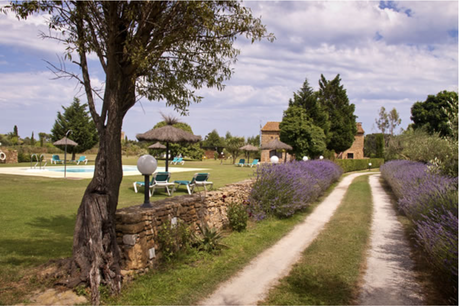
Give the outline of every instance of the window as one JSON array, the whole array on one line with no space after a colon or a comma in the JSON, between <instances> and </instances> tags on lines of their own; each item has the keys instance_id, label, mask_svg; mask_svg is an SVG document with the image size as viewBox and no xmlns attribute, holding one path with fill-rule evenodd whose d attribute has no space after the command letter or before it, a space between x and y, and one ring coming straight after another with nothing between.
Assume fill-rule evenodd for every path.
<instances>
[{"instance_id":1,"label":"window","mask_svg":"<svg viewBox=\"0 0 460 307\"><path fill-rule=\"evenodd\" d=\"M352 153L348 153L347 155L347 159L354 159L354 154Z\"/></svg>"}]
</instances>

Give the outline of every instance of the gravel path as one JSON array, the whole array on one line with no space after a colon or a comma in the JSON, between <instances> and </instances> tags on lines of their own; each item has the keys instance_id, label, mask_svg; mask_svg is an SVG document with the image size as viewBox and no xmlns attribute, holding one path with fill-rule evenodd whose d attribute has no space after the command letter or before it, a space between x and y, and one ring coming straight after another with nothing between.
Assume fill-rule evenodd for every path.
<instances>
[{"instance_id":1,"label":"gravel path","mask_svg":"<svg viewBox=\"0 0 460 307\"><path fill-rule=\"evenodd\" d=\"M389 197L383 189L379 181L380 175L374 175L369 178L372 191L374 208L372 225L371 244L367 260L367 269L365 273L363 286L358 301L358 305L423 305L423 297L421 289L417 283L412 269L414 265L410 257L410 248L408 243L405 238L403 228L397 218Z\"/></svg>"},{"instance_id":2,"label":"gravel path","mask_svg":"<svg viewBox=\"0 0 460 307\"><path fill-rule=\"evenodd\" d=\"M328 197L306 218L304 222L296 226L292 231L273 246L265 251L256 258L246 267L231 279L225 282L209 297L197 305L210 305L214 306L221 305L256 305L258 301L264 299L270 288L281 278L285 276L289 273L291 268L300 258L302 253L318 235L332 216L339 205L353 179L359 176L367 174L364 173L357 173L345 177Z\"/></svg>"}]
</instances>

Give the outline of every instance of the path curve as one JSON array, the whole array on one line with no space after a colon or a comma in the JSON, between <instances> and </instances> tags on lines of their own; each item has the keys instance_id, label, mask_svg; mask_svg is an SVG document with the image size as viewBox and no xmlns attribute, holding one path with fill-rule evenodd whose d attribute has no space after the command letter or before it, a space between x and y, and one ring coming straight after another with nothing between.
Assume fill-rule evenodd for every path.
<instances>
[{"instance_id":1,"label":"path curve","mask_svg":"<svg viewBox=\"0 0 460 307\"><path fill-rule=\"evenodd\" d=\"M356 177L364 175L369 175L369 173L357 173L344 177L334 190L302 223L298 225L289 233L274 245L260 254L236 275L227 281L221 284L213 294L197 305L210 305L214 306L223 305L256 305L258 301L263 300L266 296L270 288L276 284L278 280L289 274L291 268L295 263L299 261L302 253L318 235L333 215L335 211L340 204L350 184Z\"/></svg>"},{"instance_id":2,"label":"path curve","mask_svg":"<svg viewBox=\"0 0 460 307\"><path fill-rule=\"evenodd\" d=\"M372 193L373 203L373 215L371 231L371 241L367 259L367 268L364 277L364 282L358 300L358 305L423 305L424 301L421 288L416 281L413 270L414 264L410 257L410 247L406 239L403 228L398 220L390 198L384 190L379 181L380 175L372 175L369 179Z\"/></svg>"}]
</instances>

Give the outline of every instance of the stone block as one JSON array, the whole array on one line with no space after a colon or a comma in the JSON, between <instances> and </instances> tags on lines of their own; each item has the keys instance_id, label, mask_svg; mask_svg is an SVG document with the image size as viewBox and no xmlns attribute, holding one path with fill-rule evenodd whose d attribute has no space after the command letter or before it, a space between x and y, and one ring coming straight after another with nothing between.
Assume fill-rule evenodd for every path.
<instances>
[{"instance_id":1,"label":"stone block","mask_svg":"<svg viewBox=\"0 0 460 307\"><path fill-rule=\"evenodd\" d=\"M138 237L138 235L136 234L128 234L123 236L123 244L130 246L134 246L136 244Z\"/></svg>"},{"instance_id":2,"label":"stone block","mask_svg":"<svg viewBox=\"0 0 460 307\"><path fill-rule=\"evenodd\" d=\"M118 231L127 234L133 234L140 233L144 228L144 223L142 222L138 222L140 223L132 224L117 224L116 227L116 231Z\"/></svg>"}]
</instances>

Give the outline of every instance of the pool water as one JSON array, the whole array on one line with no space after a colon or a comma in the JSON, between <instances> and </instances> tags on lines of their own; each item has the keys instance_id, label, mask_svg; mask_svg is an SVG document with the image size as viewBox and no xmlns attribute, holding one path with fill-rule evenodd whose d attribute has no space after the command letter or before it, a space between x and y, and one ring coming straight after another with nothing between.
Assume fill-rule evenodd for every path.
<instances>
[{"instance_id":1,"label":"pool water","mask_svg":"<svg viewBox=\"0 0 460 307\"><path fill-rule=\"evenodd\" d=\"M71 173L93 173L94 171L94 166L83 166L81 167L67 167L66 172ZM135 166L122 166L123 170L123 172L127 172L138 171L137 167ZM48 171L57 172L64 172L64 167L60 168L47 168Z\"/></svg>"}]
</instances>

